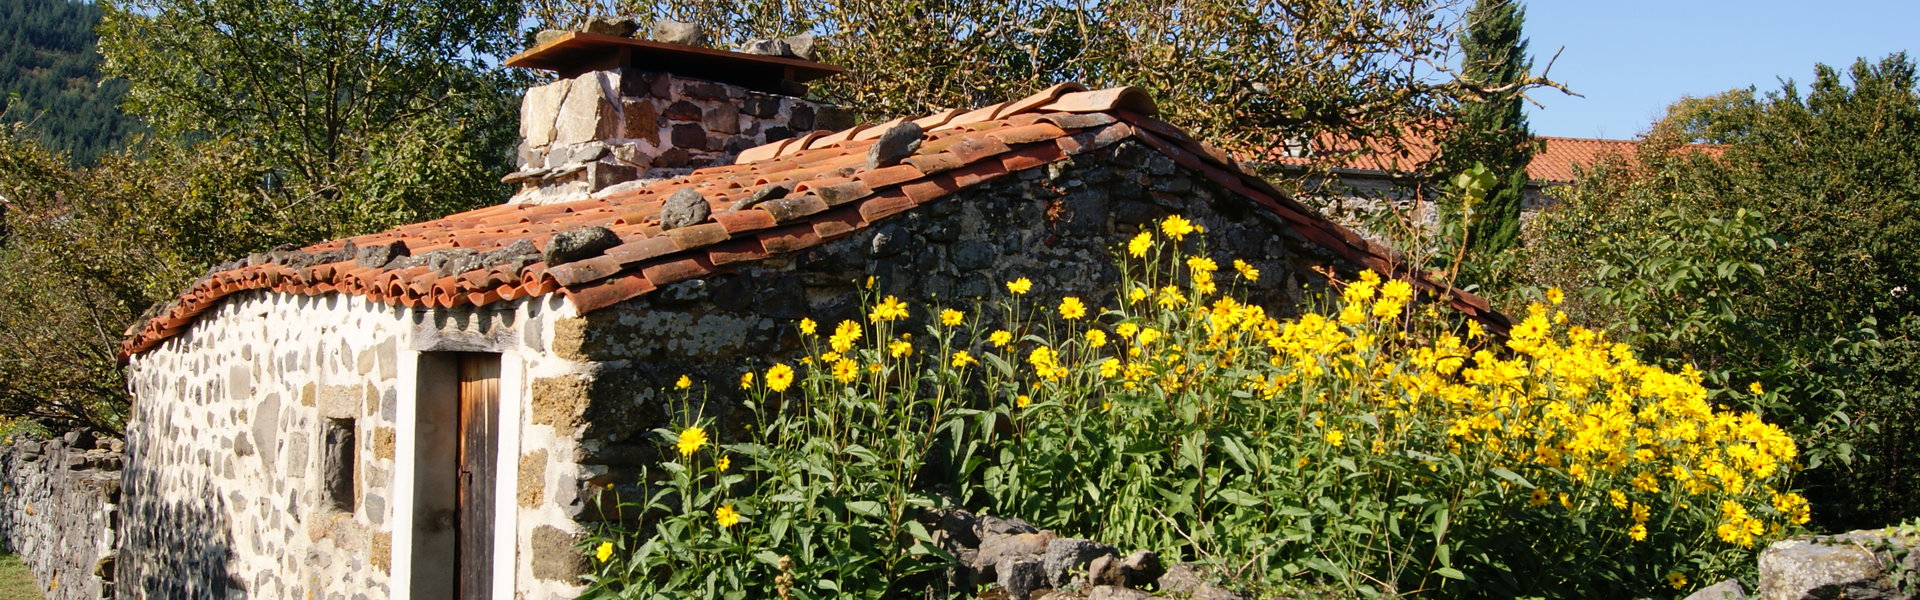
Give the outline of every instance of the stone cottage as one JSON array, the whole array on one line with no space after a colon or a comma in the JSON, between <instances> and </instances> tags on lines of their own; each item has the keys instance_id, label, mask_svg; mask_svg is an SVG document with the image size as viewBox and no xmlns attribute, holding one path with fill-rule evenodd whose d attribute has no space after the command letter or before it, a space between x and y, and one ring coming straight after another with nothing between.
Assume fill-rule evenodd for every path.
<instances>
[{"instance_id":1,"label":"stone cottage","mask_svg":"<svg viewBox=\"0 0 1920 600\"><path fill-rule=\"evenodd\" d=\"M1047 292L1100 298L1113 279L1111 249L1154 220L1177 212L1205 225L1214 251L1252 261L1264 274L1255 293L1282 311L1324 270L1402 272L1390 251L1328 222L1176 128L1156 119L1154 102L1135 88L1088 90L1066 83L1008 103L823 131L843 111L803 97L805 81L838 71L820 63L573 32L545 42L507 63L555 71L559 77L525 96L519 194L509 203L369 235L258 254L220 266L130 330L124 349L136 401L128 428L116 594L128 598L567 598L576 593L584 555L573 546L597 516L589 489L632 484L639 465L657 458L645 432L663 423L660 393L684 372L708 381L728 381L797 351L796 319L832 320L856 315L856 283L916 302L959 305L1005 293L1000 283L1024 276L1048 282ZM1479 298L1418 283L1468 315L1498 319Z\"/></svg>"}]
</instances>

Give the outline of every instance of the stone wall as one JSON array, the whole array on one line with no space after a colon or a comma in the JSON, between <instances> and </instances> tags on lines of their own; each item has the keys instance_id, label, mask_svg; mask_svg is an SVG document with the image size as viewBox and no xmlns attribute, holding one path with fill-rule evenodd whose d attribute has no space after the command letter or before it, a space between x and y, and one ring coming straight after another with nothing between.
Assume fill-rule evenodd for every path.
<instances>
[{"instance_id":1,"label":"stone wall","mask_svg":"<svg viewBox=\"0 0 1920 600\"><path fill-rule=\"evenodd\" d=\"M549 203L577 199L620 183L677 176L698 167L728 163L742 150L821 129L841 129L852 126L851 114L834 106L801 98L755 91L741 86L663 73L624 68L596 71L531 88L523 98L518 170L503 180L523 186L512 202Z\"/></svg>"},{"instance_id":2,"label":"stone wall","mask_svg":"<svg viewBox=\"0 0 1920 600\"><path fill-rule=\"evenodd\" d=\"M47 600L94 600L110 597L114 589L116 532L120 499L122 454L120 441L83 430L48 440L17 438L0 444L0 548L18 555L33 573Z\"/></svg>"},{"instance_id":3,"label":"stone wall","mask_svg":"<svg viewBox=\"0 0 1920 600\"><path fill-rule=\"evenodd\" d=\"M340 295L306 297L253 291L224 301L180 335L133 359L128 371L136 399L128 430L119 597L148 599L220 597L382 599L395 595L397 564L412 555L401 523L414 518L401 504L412 492L406 449L420 428L452 426L407 420L419 391L409 378L428 351L501 352L504 371L554 376L584 367L545 359L545 321L565 304L557 296L466 310L416 311ZM546 563L580 555L570 547L581 529L564 515L565 494L545 492L548 478L576 479L567 467L542 465L532 469L502 468L499 476L529 499L516 516L512 495L501 501L500 529L512 531L511 568L497 571L520 599L547 600L571 597L579 588L571 572L555 576ZM550 427L528 425L502 435L501 464L521 465L525 456L565 463L573 457L573 444ZM502 375L502 406L525 401L524 377ZM341 465L354 471L342 488Z\"/></svg>"},{"instance_id":4,"label":"stone wall","mask_svg":"<svg viewBox=\"0 0 1920 600\"><path fill-rule=\"evenodd\" d=\"M794 255L770 259L733 273L679 283L645 296L577 318L557 321L553 348L565 358L602 365L592 373L534 382L535 389L587 405L581 416L582 488L612 486L632 498L641 466L657 458L657 444L645 433L665 423L664 392L682 374L721 384L708 387L708 415L727 415L736 399L727 396L743 371L793 359L801 349L795 322L808 316L828 327L840 320L859 318L859 286L872 276L876 294L895 295L916 307L902 331L917 331L938 305L972 310L973 302L1006 299L1004 282L1027 276L1036 284L1027 301L1049 305L1065 294L1081 296L1092 307L1115 306L1115 248L1165 215L1182 214L1206 226L1205 244L1222 266L1243 258L1263 272L1249 295L1275 315L1295 314L1305 288L1325 280L1309 269L1327 264L1350 273L1353 268L1301 238L1270 213L1204 179L1179 169L1165 156L1133 142L1122 142L1111 149L1016 173L900 215L839 240Z\"/></svg>"}]
</instances>

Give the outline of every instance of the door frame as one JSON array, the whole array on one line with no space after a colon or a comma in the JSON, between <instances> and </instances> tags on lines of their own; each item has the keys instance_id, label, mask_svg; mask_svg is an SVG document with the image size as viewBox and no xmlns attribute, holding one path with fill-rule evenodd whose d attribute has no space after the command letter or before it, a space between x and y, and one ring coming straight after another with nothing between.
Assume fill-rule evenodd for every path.
<instances>
[{"instance_id":1,"label":"door frame","mask_svg":"<svg viewBox=\"0 0 1920 600\"><path fill-rule=\"evenodd\" d=\"M434 551L430 540L416 541L417 478L420 472L419 456L423 428L433 424L421 422L421 403L458 401L458 357L461 351L404 350L399 353L398 394L401 399L395 413L395 457L391 488L393 499L388 522L392 524L392 549L389 585L390 597L396 600L440 600L430 593L415 594L415 558ZM528 397L525 361L518 352L510 350L494 353L500 356L497 442L493 541L492 598L509 600L515 597L518 559L518 527L517 494L521 432Z\"/></svg>"}]
</instances>

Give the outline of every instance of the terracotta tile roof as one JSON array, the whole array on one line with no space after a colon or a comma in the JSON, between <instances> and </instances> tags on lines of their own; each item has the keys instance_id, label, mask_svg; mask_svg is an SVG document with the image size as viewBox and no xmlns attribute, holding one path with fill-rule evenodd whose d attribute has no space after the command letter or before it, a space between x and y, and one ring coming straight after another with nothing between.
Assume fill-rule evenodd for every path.
<instances>
[{"instance_id":1,"label":"terracotta tile roof","mask_svg":"<svg viewBox=\"0 0 1920 600\"><path fill-rule=\"evenodd\" d=\"M837 132L817 132L744 151L737 164L703 169L683 177L601 197L549 205L506 204L299 249L264 253L218 268L129 330L121 356L140 353L181 332L225 297L246 290L270 290L292 294L350 293L388 304L420 308L447 308L561 293L584 313L645 294L669 284L726 270L733 265L812 247L982 182L1132 139L1280 216L1308 240L1352 262L1385 273L1397 273L1502 333L1508 322L1480 298L1436 284L1405 269L1395 253L1329 221L1237 167L1232 159L1156 118L1153 101L1135 87L1087 91L1076 84L1062 84L1027 98L966 111L949 111L916 120L928 133L917 154L894 166L865 170L863 161L875 138L899 120ZM617 238L599 255L550 265L541 258L556 234L593 226L608 228ZM712 219L690 226L663 231L659 218L666 198L688 188L698 191L711 208ZM770 184L790 184L788 196L744 206L740 203Z\"/></svg>"},{"instance_id":2,"label":"terracotta tile roof","mask_svg":"<svg viewBox=\"0 0 1920 600\"><path fill-rule=\"evenodd\" d=\"M1401 148L1394 148L1379 140L1341 140L1329 137L1316 140L1315 151L1319 157L1275 157L1274 161L1282 164L1299 165L1325 164L1336 168L1363 171L1412 171L1422 167L1437 154L1437 144L1431 137L1410 135ZM1527 168L1529 181L1551 184L1565 184L1574 182L1576 167L1590 166L1611 155L1634 157L1640 145L1639 140L1625 140L1536 136L1541 144ZM1692 149L1716 156L1721 150L1718 146L1693 145ZM1364 147L1367 154L1357 154Z\"/></svg>"}]
</instances>

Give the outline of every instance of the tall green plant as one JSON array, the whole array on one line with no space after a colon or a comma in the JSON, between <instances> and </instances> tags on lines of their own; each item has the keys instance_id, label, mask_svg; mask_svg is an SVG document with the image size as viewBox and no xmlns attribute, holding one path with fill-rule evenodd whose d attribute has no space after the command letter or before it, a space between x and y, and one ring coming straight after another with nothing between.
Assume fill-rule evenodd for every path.
<instances>
[{"instance_id":1,"label":"tall green plant","mask_svg":"<svg viewBox=\"0 0 1920 600\"><path fill-rule=\"evenodd\" d=\"M1467 223L1466 245L1476 261L1518 244L1521 216L1528 178L1526 169L1533 156L1535 142L1523 111L1523 81L1530 77L1531 60L1527 55L1527 41L1522 37L1525 15L1519 0L1478 0L1466 13L1466 28L1460 42L1463 78L1478 82L1491 91L1481 101L1462 103L1451 115L1434 172L1450 176L1476 164L1483 164L1493 173L1494 185L1473 206L1447 205L1448 217Z\"/></svg>"}]
</instances>

